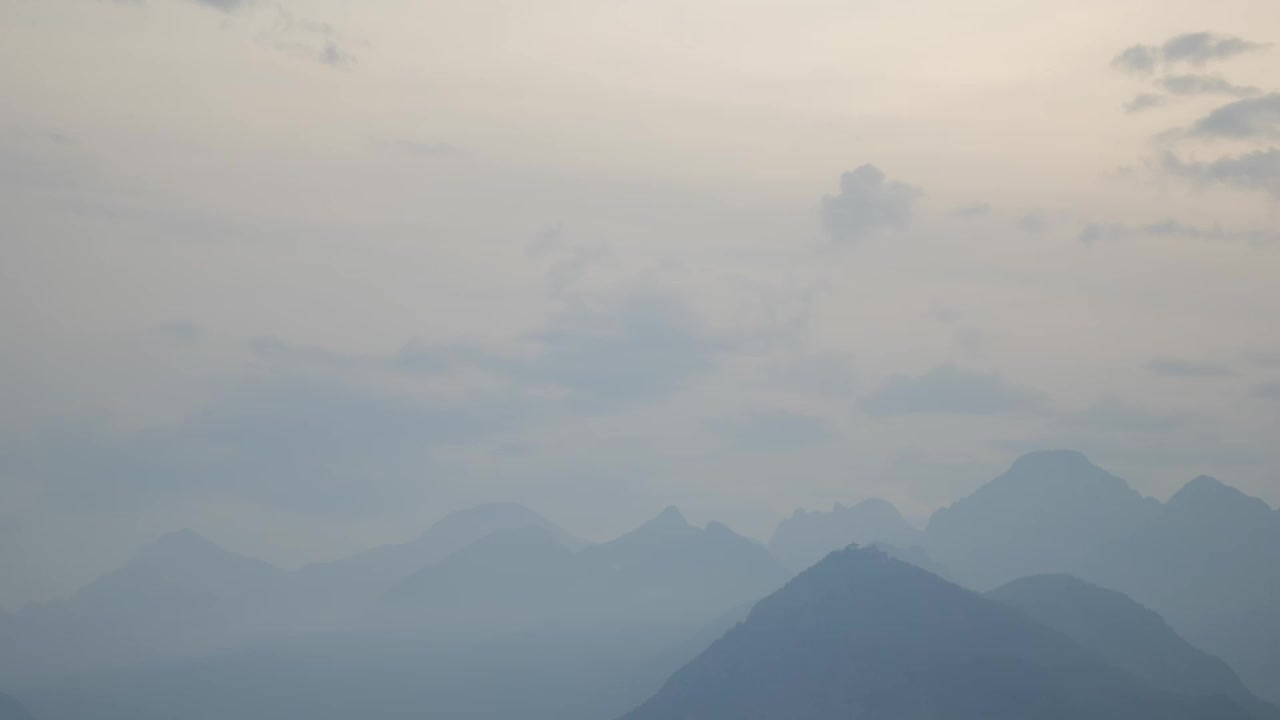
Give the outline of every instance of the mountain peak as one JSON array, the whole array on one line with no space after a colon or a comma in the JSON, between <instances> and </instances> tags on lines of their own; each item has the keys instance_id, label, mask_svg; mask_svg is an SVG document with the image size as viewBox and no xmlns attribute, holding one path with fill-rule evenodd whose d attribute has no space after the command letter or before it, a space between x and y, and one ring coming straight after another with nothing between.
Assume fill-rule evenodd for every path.
<instances>
[{"instance_id":1,"label":"mountain peak","mask_svg":"<svg viewBox=\"0 0 1280 720\"><path fill-rule=\"evenodd\" d=\"M640 527L638 531L647 532L661 532L678 531L692 528L684 516L676 506L672 505L665 508L656 516Z\"/></svg>"},{"instance_id":2,"label":"mountain peak","mask_svg":"<svg viewBox=\"0 0 1280 720\"><path fill-rule=\"evenodd\" d=\"M1015 460L1009 471L1011 473L1052 471L1056 472L1089 470L1097 468L1084 454L1078 451L1065 449L1043 450L1026 453Z\"/></svg>"},{"instance_id":3,"label":"mountain peak","mask_svg":"<svg viewBox=\"0 0 1280 720\"><path fill-rule=\"evenodd\" d=\"M1201 475L1188 483L1170 498L1168 506L1172 508L1202 507L1207 506L1222 507L1227 506L1270 511L1270 507L1262 500L1248 495L1237 489L1209 476Z\"/></svg>"},{"instance_id":4,"label":"mountain peak","mask_svg":"<svg viewBox=\"0 0 1280 720\"><path fill-rule=\"evenodd\" d=\"M227 551L191 529L182 529L162 535L153 541L141 547L135 555L135 559L179 558L197 555L220 554Z\"/></svg>"}]
</instances>

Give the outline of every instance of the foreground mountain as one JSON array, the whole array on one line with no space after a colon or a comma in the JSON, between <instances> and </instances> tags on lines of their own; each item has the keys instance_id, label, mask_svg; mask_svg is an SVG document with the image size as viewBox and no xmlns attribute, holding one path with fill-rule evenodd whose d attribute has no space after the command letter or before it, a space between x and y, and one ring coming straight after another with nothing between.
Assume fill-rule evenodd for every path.
<instances>
[{"instance_id":1,"label":"foreground mountain","mask_svg":"<svg viewBox=\"0 0 1280 720\"><path fill-rule=\"evenodd\" d=\"M856 717L868 720L1017 720L1242 720L1251 714L1226 697L1189 699L1159 690L1103 661L1065 636L1000 603L968 591L875 550L849 549L830 555L756 606L745 620L672 677L656 696L625 717L629 720L825 720Z\"/></svg>"},{"instance_id":2,"label":"foreground mountain","mask_svg":"<svg viewBox=\"0 0 1280 720\"><path fill-rule=\"evenodd\" d=\"M1261 500L1251 497L1212 478L1199 477L1177 492L1152 520L1124 539L1112 543L1079 566L1078 573L1087 580L1122 592L1158 612L1187 640L1228 662L1253 691L1272 703L1280 703L1280 515Z\"/></svg>"},{"instance_id":3,"label":"foreground mountain","mask_svg":"<svg viewBox=\"0 0 1280 720\"><path fill-rule=\"evenodd\" d=\"M1044 451L1023 455L1009 470L966 498L936 512L929 522L927 548L933 558L950 570L958 581L976 589L989 589L1023 576L1071 571L1100 548L1128 536L1159 512L1159 502L1141 497L1122 480L1093 465L1084 455L1073 451Z\"/></svg>"},{"instance_id":4,"label":"foreground mountain","mask_svg":"<svg viewBox=\"0 0 1280 720\"><path fill-rule=\"evenodd\" d=\"M852 544L865 545L880 543L906 549L924 545L924 534L909 524L892 504L884 500L870 499L849 507L836 503L830 512L810 512L798 510L789 518L781 522L773 534L769 544L769 550L794 572L799 572L820 560L829 553L846 547Z\"/></svg>"},{"instance_id":5,"label":"foreground mountain","mask_svg":"<svg viewBox=\"0 0 1280 720\"><path fill-rule=\"evenodd\" d=\"M32 715L17 700L0 692L0 720L32 720Z\"/></svg>"},{"instance_id":6,"label":"foreground mountain","mask_svg":"<svg viewBox=\"0 0 1280 720\"><path fill-rule=\"evenodd\" d=\"M659 516L618 539L572 552L543 529L531 528L493 535L412 576L387 595L388 606L397 614L433 624L457 627L544 626L548 624L609 627L679 624L692 627L706 623L744 603L752 602L781 586L790 575L762 546L715 522L702 529L689 524L676 508L667 508Z\"/></svg>"},{"instance_id":7,"label":"foreground mountain","mask_svg":"<svg viewBox=\"0 0 1280 720\"><path fill-rule=\"evenodd\" d=\"M991 598L1020 611L1067 636L1105 660L1158 688L1173 693L1194 696L1222 695L1234 700L1260 720L1278 720L1280 711L1266 704L1253 695L1225 662L1198 649L1179 636L1159 615L1120 593L1093 585L1067 575L1042 575L1017 580L987 594Z\"/></svg>"}]
</instances>

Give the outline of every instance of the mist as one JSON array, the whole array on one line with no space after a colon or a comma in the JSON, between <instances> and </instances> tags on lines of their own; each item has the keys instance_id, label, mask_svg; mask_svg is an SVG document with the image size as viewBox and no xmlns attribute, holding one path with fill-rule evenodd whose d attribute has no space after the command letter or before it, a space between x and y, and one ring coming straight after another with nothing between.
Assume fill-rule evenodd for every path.
<instances>
[{"instance_id":1,"label":"mist","mask_svg":"<svg viewBox=\"0 0 1280 720\"><path fill-rule=\"evenodd\" d=\"M1280 259L1280 8L1254 2L854 3L831 0L451 2L291 0L0 0L0 719L588 718L1273 718L1280 714L1280 447Z\"/></svg>"}]
</instances>

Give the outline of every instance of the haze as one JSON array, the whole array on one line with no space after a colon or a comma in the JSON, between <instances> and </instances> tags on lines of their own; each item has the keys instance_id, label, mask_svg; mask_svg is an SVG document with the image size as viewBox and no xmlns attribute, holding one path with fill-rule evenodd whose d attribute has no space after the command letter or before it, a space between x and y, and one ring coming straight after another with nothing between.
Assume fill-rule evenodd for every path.
<instances>
[{"instance_id":1,"label":"haze","mask_svg":"<svg viewBox=\"0 0 1280 720\"><path fill-rule=\"evenodd\" d=\"M1157 581L1056 544L1086 526L1124 541L1195 476L1210 476L1271 507L1280 506L1280 291L1280 5L1250 0L1079 2L813 0L353 2L338 0L0 0L0 609L11 612L75 595L164 536L211 544L287 573L415 539L439 520L476 506L509 508L445 542L376 564L368 586L314 613L326 624L494 532L541 528L517 544L620 614L592 562L564 559L648 525L697 529L725 583L650 610L681 642L755 601L848 542L889 544L895 556L979 591L1035 573L1070 572L1151 605L1196 646L1222 656L1250 684L1271 660L1233 659L1239 640L1200 636L1204 608L1164 607ZM1076 449L1131 487L1102 526L1070 525L1033 548L945 508L980 489L1028 451ZM418 602L454 608L432 588L473 582L466 562L420 579ZM829 511L836 502L859 510L786 526L795 509ZM989 517L1028 512L1017 500L1000 501ZM570 602L548 589L538 613ZM693 583L706 570L692 560L679 580ZM512 579L473 581L492 593ZM280 621L272 610L246 636ZM1063 502L1095 496L1073 485Z\"/></svg>"}]
</instances>

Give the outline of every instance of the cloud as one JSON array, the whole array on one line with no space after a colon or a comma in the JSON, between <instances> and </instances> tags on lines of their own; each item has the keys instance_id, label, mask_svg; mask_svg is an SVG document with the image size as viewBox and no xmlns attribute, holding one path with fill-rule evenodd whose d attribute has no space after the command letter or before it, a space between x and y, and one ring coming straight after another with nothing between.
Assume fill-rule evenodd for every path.
<instances>
[{"instance_id":1,"label":"cloud","mask_svg":"<svg viewBox=\"0 0 1280 720\"><path fill-rule=\"evenodd\" d=\"M969 218L986 216L990 214L992 210L991 204L986 203L977 203L958 207L952 210L951 214L960 217Z\"/></svg>"},{"instance_id":2,"label":"cloud","mask_svg":"<svg viewBox=\"0 0 1280 720\"><path fill-rule=\"evenodd\" d=\"M1090 222L1084 225L1078 236L1080 242L1090 245L1105 241L1116 241L1142 237L1167 238L1180 238L1218 242L1243 242L1255 245L1262 245L1280 242L1280 231L1230 230L1216 227L1212 228L1204 228L1180 222L1170 219L1138 225Z\"/></svg>"},{"instance_id":3,"label":"cloud","mask_svg":"<svg viewBox=\"0 0 1280 720\"><path fill-rule=\"evenodd\" d=\"M1157 49L1143 45L1135 45L1126 49L1113 59L1112 66L1126 71L1142 73L1149 73L1155 70L1159 57Z\"/></svg>"},{"instance_id":4,"label":"cloud","mask_svg":"<svg viewBox=\"0 0 1280 720\"><path fill-rule=\"evenodd\" d=\"M1157 374L1176 377L1193 378L1223 377L1234 375L1233 371L1228 367L1215 363L1188 361L1171 358L1158 358L1150 361L1146 366L1146 370Z\"/></svg>"},{"instance_id":5,"label":"cloud","mask_svg":"<svg viewBox=\"0 0 1280 720\"><path fill-rule=\"evenodd\" d=\"M1176 95L1196 95L1211 94L1244 97L1260 94L1261 90L1257 87L1236 85L1220 77L1188 74L1167 76L1160 79L1159 84L1167 91Z\"/></svg>"},{"instance_id":6,"label":"cloud","mask_svg":"<svg viewBox=\"0 0 1280 720\"><path fill-rule=\"evenodd\" d=\"M1161 64L1166 66L1184 63L1196 67L1204 66L1210 62L1226 60L1246 53L1267 49L1269 45L1248 41L1238 37L1207 32L1196 32L1183 34L1172 37L1159 46L1138 44L1127 48L1113 59L1112 66L1125 71L1146 74L1153 73Z\"/></svg>"},{"instance_id":7,"label":"cloud","mask_svg":"<svg viewBox=\"0 0 1280 720\"><path fill-rule=\"evenodd\" d=\"M186 346L194 346L200 344L204 335L202 328L194 324L185 322L174 322L159 325L151 329L152 334L176 344Z\"/></svg>"},{"instance_id":8,"label":"cloud","mask_svg":"<svg viewBox=\"0 0 1280 720\"><path fill-rule=\"evenodd\" d=\"M822 418L777 410L747 414L714 424L738 445L751 449L775 449L810 445L832 439L836 434L831 424Z\"/></svg>"},{"instance_id":9,"label":"cloud","mask_svg":"<svg viewBox=\"0 0 1280 720\"><path fill-rule=\"evenodd\" d=\"M896 375L862 400L862 407L869 415L881 417L912 413L927 413L973 415L1035 411L1045 408L1048 404L1046 396L1035 390L1006 383L998 374L980 372L948 364L939 366L920 376Z\"/></svg>"},{"instance_id":10,"label":"cloud","mask_svg":"<svg viewBox=\"0 0 1280 720\"><path fill-rule=\"evenodd\" d=\"M1245 40L1236 36L1220 35L1208 32L1196 32L1176 36L1166 41L1161 49L1161 55L1166 63L1185 62L1197 66L1203 65L1211 61L1224 60L1246 53L1266 49L1268 45Z\"/></svg>"},{"instance_id":11,"label":"cloud","mask_svg":"<svg viewBox=\"0 0 1280 720\"><path fill-rule=\"evenodd\" d=\"M1137 113L1152 108L1164 106L1167 102L1166 96L1148 93L1142 93L1135 96L1123 105L1123 109L1128 113Z\"/></svg>"},{"instance_id":12,"label":"cloud","mask_svg":"<svg viewBox=\"0 0 1280 720\"><path fill-rule=\"evenodd\" d=\"M867 164L841 175L839 195L826 195L821 202L821 213L825 228L834 241L847 243L856 242L883 228L904 229L909 226L917 200L923 193L919 188L897 181L886 181L884 173L874 166Z\"/></svg>"},{"instance_id":13,"label":"cloud","mask_svg":"<svg viewBox=\"0 0 1280 720\"><path fill-rule=\"evenodd\" d=\"M1163 169L1169 174L1185 178L1199 184L1219 184L1245 190L1262 191L1280 199L1280 149L1273 147L1264 150L1257 150L1236 156L1227 156L1211 162L1184 161L1171 152L1166 153L1163 159Z\"/></svg>"},{"instance_id":14,"label":"cloud","mask_svg":"<svg viewBox=\"0 0 1280 720\"><path fill-rule=\"evenodd\" d=\"M1260 367L1269 368L1280 368L1280 352L1276 352L1263 350L1256 350L1244 353L1244 357L1250 362Z\"/></svg>"},{"instance_id":15,"label":"cloud","mask_svg":"<svg viewBox=\"0 0 1280 720\"><path fill-rule=\"evenodd\" d=\"M1280 137L1280 93L1271 93L1261 97L1241 99L1216 109L1193 125L1189 134L1194 136L1242 139L1275 138Z\"/></svg>"},{"instance_id":16,"label":"cloud","mask_svg":"<svg viewBox=\"0 0 1280 720\"><path fill-rule=\"evenodd\" d=\"M1185 418L1172 414L1155 412L1143 406L1111 396L1107 396L1078 413L1071 416L1069 420L1082 428L1095 432L1118 433L1166 433L1176 429L1184 424Z\"/></svg>"},{"instance_id":17,"label":"cloud","mask_svg":"<svg viewBox=\"0 0 1280 720\"><path fill-rule=\"evenodd\" d=\"M120 437L92 427L65 427L51 431L24 458L23 469L41 481L48 504L71 511L133 512L173 501L229 498L277 511L328 519L349 519L383 512L387 504L448 482L432 475L434 452L442 446L487 438L518 423L524 408L506 396L480 396L448 403L374 389L336 378L316 378L291 375L248 381L220 396L179 423Z\"/></svg>"},{"instance_id":18,"label":"cloud","mask_svg":"<svg viewBox=\"0 0 1280 720\"><path fill-rule=\"evenodd\" d=\"M237 10L247 5L250 0L191 0L196 3L224 12L229 13Z\"/></svg>"},{"instance_id":19,"label":"cloud","mask_svg":"<svg viewBox=\"0 0 1280 720\"><path fill-rule=\"evenodd\" d=\"M568 392L575 404L597 410L610 410L632 402L652 400L675 392L696 376L713 369L721 352L728 349L726 342L716 339L682 298L652 289L628 293L617 305L603 310L584 307L571 307L553 317L549 326L528 338L537 351L536 356L509 364L509 372L523 382L556 387Z\"/></svg>"}]
</instances>

